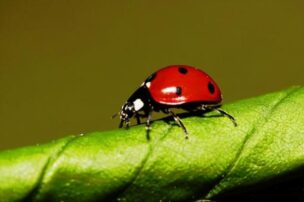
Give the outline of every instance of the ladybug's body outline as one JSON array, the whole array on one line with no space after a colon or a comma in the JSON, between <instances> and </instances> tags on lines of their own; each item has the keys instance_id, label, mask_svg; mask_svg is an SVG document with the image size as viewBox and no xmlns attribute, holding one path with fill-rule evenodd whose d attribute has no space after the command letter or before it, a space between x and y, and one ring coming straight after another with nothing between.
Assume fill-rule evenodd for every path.
<instances>
[{"instance_id":1,"label":"ladybug's body outline","mask_svg":"<svg viewBox=\"0 0 304 202\"><path fill-rule=\"evenodd\" d=\"M216 111L222 115L228 117L233 122L235 126L237 125L234 117L225 112L221 108L222 95L220 89L214 80L206 73L199 69L186 65L172 65L161 69L149 76L142 84L129 98L116 115L120 115L120 120L119 128L123 127L124 123L129 127L131 118L135 117L139 125L141 123L140 118L147 118L146 124L147 136L148 138L151 127L152 111L161 112L172 115L175 121L183 130L188 139L188 132L181 120L171 109L174 108L179 108L191 112L199 111L203 113L207 111Z\"/></svg>"}]
</instances>

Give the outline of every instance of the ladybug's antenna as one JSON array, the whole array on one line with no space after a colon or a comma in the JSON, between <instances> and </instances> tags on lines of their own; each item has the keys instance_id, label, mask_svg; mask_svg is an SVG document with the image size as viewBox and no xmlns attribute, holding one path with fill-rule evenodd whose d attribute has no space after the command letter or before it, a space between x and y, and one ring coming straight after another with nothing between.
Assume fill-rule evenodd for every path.
<instances>
[{"instance_id":1,"label":"ladybug's antenna","mask_svg":"<svg viewBox=\"0 0 304 202\"><path fill-rule=\"evenodd\" d=\"M117 117L120 113L121 112L118 112L114 114L110 117L113 119Z\"/></svg>"}]
</instances>

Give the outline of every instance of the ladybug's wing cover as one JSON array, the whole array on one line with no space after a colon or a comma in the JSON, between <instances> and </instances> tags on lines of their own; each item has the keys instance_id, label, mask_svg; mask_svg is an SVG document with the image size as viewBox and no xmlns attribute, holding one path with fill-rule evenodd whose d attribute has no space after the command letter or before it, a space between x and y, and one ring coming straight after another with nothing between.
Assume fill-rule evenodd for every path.
<instances>
[{"instance_id":1,"label":"ladybug's wing cover","mask_svg":"<svg viewBox=\"0 0 304 202\"><path fill-rule=\"evenodd\" d=\"M151 95L154 100L159 103L169 105L178 105L186 103L198 102L207 103L221 103L221 93L219 88L217 85L209 75L202 71L193 67L187 66L170 66L160 70L153 75L153 80L149 82L148 87Z\"/></svg>"}]
</instances>

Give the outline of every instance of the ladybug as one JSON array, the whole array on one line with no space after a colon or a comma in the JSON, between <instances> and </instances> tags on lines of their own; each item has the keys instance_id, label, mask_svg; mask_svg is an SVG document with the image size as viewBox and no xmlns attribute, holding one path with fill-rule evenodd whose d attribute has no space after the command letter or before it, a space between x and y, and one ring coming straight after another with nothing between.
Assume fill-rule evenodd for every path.
<instances>
[{"instance_id":1,"label":"ladybug","mask_svg":"<svg viewBox=\"0 0 304 202\"><path fill-rule=\"evenodd\" d=\"M113 116L120 115L120 121L119 128L123 127L124 123L129 128L131 118L135 117L139 125L141 122L140 118L146 118L146 129L148 137L151 129L151 116L153 111L172 115L175 121L183 130L186 136L184 137L188 138L188 132L182 121L172 110L172 108L179 108L191 112L197 112L216 111L222 115L227 117L232 121L235 126L237 125L234 117L225 112L220 108L222 99L222 97L220 89L214 80L206 73L201 70L191 66L185 65L172 65L163 68L150 75L141 85L129 98L118 113Z\"/></svg>"}]
</instances>

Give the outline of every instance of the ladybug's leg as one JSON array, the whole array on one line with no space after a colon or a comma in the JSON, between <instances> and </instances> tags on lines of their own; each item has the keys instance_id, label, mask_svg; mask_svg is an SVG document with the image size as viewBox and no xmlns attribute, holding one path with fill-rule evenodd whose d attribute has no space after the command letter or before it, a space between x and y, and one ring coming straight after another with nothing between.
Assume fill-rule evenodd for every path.
<instances>
[{"instance_id":1,"label":"ladybug's leg","mask_svg":"<svg viewBox=\"0 0 304 202\"><path fill-rule=\"evenodd\" d=\"M147 114L146 127L146 136L149 141L150 137L151 125L152 114L152 110L151 110L147 112L148 116Z\"/></svg>"},{"instance_id":2,"label":"ladybug's leg","mask_svg":"<svg viewBox=\"0 0 304 202\"><path fill-rule=\"evenodd\" d=\"M185 134L185 138L188 139L188 132L186 128L179 117L172 111L170 109L166 110L172 115L175 121L183 130Z\"/></svg>"},{"instance_id":3,"label":"ladybug's leg","mask_svg":"<svg viewBox=\"0 0 304 202\"><path fill-rule=\"evenodd\" d=\"M128 118L125 122L126 124L126 128L128 129L130 125L130 122Z\"/></svg>"},{"instance_id":4,"label":"ladybug's leg","mask_svg":"<svg viewBox=\"0 0 304 202\"><path fill-rule=\"evenodd\" d=\"M123 126L124 121L122 120L121 119L119 126L119 128L122 128Z\"/></svg>"},{"instance_id":5,"label":"ladybug's leg","mask_svg":"<svg viewBox=\"0 0 304 202\"><path fill-rule=\"evenodd\" d=\"M213 110L218 112L222 115L230 119L233 123L236 128L237 124L237 123L234 117L223 110L219 108L213 108Z\"/></svg>"},{"instance_id":6,"label":"ladybug's leg","mask_svg":"<svg viewBox=\"0 0 304 202\"><path fill-rule=\"evenodd\" d=\"M216 111L221 114L221 115L226 117L230 119L233 123L236 128L237 124L237 123L234 117L226 112L220 108L220 105L214 105L216 106L212 105L208 106L209 105L202 105L200 109L203 110L209 110Z\"/></svg>"},{"instance_id":7,"label":"ladybug's leg","mask_svg":"<svg viewBox=\"0 0 304 202\"><path fill-rule=\"evenodd\" d=\"M137 123L137 124L141 124L140 118L140 114L136 113L135 112L135 116Z\"/></svg>"},{"instance_id":8,"label":"ladybug's leg","mask_svg":"<svg viewBox=\"0 0 304 202\"><path fill-rule=\"evenodd\" d=\"M151 130L151 123L152 115L152 111L149 111L148 114L146 124L146 129L147 131Z\"/></svg>"}]
</instances>

